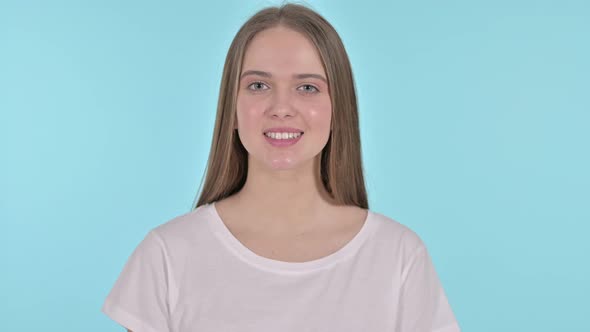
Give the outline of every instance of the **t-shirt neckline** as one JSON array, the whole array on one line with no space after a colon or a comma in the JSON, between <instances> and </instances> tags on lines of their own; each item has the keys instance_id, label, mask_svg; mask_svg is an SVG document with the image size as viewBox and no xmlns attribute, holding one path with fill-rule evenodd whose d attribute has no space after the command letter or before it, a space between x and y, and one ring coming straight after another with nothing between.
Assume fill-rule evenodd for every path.
<instances>
[{"instance_id":1,"label":"t-shirt neckline","mask_svg":"<svg viewBox=\"0 0 590 332\"><path fill-rule=\"evenodd\" d=\"M275 272L304 272L311 271L327 267L348 257L355 254L359 249L368 236L374 224L374 217L371 211L367 210L367 215L361 228L353 238L337 251L333 253L314 260L302 262L290 262L271 259L257 254L251 250L238 240L231 232L225 224L215 208L215 202L204 205L204 208L212 217L209 223L212 230L229 250L235 255L242 260L261 269L268 270Z\"/></svg>"}]
</instances>

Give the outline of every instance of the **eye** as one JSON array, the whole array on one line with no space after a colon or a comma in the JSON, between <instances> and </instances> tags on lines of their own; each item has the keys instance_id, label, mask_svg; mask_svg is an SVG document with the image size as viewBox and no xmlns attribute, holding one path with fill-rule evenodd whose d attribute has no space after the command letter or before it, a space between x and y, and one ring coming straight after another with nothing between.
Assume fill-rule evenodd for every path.
<instances>
[{"instance_id":1,"label":"eye","mask_svg":"<svg viewBox=\"0 0 590 332\"><path fill-rule=\"evenodd\" d=\"M309 84L304 84L306 85L303 85L299 88L304 88L304 89L300 91L304 91L306 93L315 93L320 91L314 86Z\"/></svg>"},{"instance_id":2,"label":"eye","mask_svg":"<svg viewBox=\"0 0 590 332\"><path fill-rule=\"evenodd\" d=\"M262 82L256 81L258 82L254 82L249 85L248 84L248 89L251 90L255 91L266 90L261 88L262 86L266 86L266 84Z\"/></svg>"}]
</instances>

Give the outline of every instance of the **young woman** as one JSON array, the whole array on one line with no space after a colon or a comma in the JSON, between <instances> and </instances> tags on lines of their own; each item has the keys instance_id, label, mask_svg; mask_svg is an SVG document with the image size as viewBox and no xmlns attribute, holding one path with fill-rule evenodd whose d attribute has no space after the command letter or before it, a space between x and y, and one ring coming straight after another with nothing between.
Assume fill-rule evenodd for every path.
<instances>
[{"instance_id":1,"label":"young woman","mask_svg":"<svg viewBox=\"0 0 590 332\"><path fill-rule=\"evenodd\" d=\"M389 331L412 332L428 331L451 332L459 328L424 244L413 231L390 218L369 210L363 177L356 97L351 67L344 46L334 28L317 13L303 6L288 4L262 10L247 21L233 40L225 62L213 139L204 186L194 210L152 229L134 251L103 305L103 312L133 332L293 331L302 332Z\"/></svg>"}]
</instances>

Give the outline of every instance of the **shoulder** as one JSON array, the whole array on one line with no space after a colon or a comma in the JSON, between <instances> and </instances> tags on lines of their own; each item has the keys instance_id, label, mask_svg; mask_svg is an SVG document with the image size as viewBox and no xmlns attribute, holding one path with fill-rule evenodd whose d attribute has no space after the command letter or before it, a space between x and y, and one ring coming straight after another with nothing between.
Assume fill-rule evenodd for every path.
<instances>
[{"instance_id":1,"label":"shoulder","mask_svg":"<svg viewBox=\"0 0 590 332\"><path fill-rule=\"evenodd\" d=\"M181 246L195 243L208 234L210 221L213 216L212 215L210 209L210 205L203 205L191 211L176 216L163 223L152 228L149 233L158 238L165 246Z\"/></svg>"},{"instance_id":2,"label":"shoulder","mask_svg":"<svg viewBox=\"0 0 590 332\"><path fill-rule=\"evenodd\" d=\"M400 255L405 257L409 257L420 251L425 249L425 245L422 239L415 231L405 224L402 223L393 218L381 213L369 209L369 215L374 228L373 236L375 241L382 242Z\"/></svg>"}]
</instances>

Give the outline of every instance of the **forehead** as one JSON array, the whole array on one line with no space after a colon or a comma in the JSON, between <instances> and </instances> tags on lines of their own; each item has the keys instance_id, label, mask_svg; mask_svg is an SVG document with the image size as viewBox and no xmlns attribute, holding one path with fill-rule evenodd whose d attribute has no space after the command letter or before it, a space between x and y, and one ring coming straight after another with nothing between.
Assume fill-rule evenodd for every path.
<instances>
[{"instance_id":1,"label":"forehead","mask_svg":"<svg viewBox=\"0 0 590 332\"><path fill-rule=\"evenodd\" d=\"M304 35L296 31L285 27L280 26L264 30L256 34L249 44L244 55L242 71L253 69L267 71L278 74L283 73L288 74L302 72L309 72L324 73L322 62L319 54L313 43Z\"/></svg>"}]
</instances>

